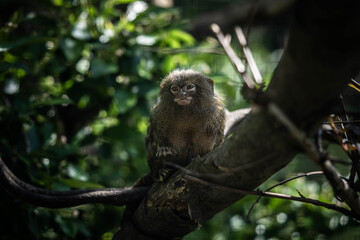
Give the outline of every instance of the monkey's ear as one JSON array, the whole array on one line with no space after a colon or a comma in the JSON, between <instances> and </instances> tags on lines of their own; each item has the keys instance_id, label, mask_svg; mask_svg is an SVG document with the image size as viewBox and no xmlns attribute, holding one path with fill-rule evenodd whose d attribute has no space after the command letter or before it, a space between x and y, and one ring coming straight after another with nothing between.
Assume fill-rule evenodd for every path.
<instances>
[{"instance_id":1,"label":"monkey's ear","mask_svg":"<svg viewBox=\"0 0 360 240\"><path fill-rule=\"evenodd\" d=\"M208 78L205 79L209 82L212 87L212 91L214 91L214 81L212 79Z\"/></svg>"}]
</instances>

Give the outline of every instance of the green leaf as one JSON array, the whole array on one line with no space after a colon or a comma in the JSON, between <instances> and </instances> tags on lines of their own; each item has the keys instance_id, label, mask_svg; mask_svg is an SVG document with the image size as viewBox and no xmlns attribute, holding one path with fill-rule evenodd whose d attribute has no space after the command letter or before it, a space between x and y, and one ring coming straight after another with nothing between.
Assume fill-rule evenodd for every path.
<instances>
[{"instance_id":1,"label":"green leaf","mask_svg":"<svg viewBox=\"0 0 360 240\"><path fill-rule=\"evenodd\" d=\"M88 40L91 38L91 34L90 34L86 20L87 19L81 19L77 22L76 22L71 33L74 38L80 40Z\"/></svg>"},{"instance_id":2,"label":"green leaf","mask_svg":"<svg viewBox=\"0 0 360 240\"><path fill-rule=\"evenodd\" d=\"M29 145L31 151L38 150L41 146L40 139L35 127L32 127L30 130L25 133L26 138Z\"/></svg>"},{"instance_id":3,"label":"green leaf","mask_svg":"<svg viewBox=\"0 0 360 240\"><path fill-rule=\"evenodd\" d=\"M61 145L48 148L47 151L55 157L58 158L64 158L74 154L78 153L78 149L76 147L69 144L63 144L65 145Z\"/></svg>"},{"instance_id":4,"label":"green leaf","mask_svg":"<svg viewBox=\"0 0 360 240\"><path fill-rule=\"evenodd\" d=\"M80 43L80 42L70 38L64 38L66 39L61 39L60 44L60 46L65 55L68 60L72 61L80 57L83 48L83 44Z\"/></svg>"},{"instance_id":5,"label":"green leaf","mask_svg":"<svg viewBox=\"0 0 360 240\"><path fill-rule=\"evenodd\" d=\"M118 70L118 66L115 64L106 62L100 59L96 59L92 60L90 69L92 76L92 77L96 78L104 76L109 74L116 73Z\"/></svg>"},{"instance_id":6,"label":"green leaf","mask_svg":"<svg viewBox=\"0 0 360 240\"><path fill-rule=\"evenodd\" d=\"M127 4L135 1L137 0L114 0L114 3L117 4Z\"/></svg>"},{"instance_id":7,"label":"green leaf","mask_svg":"<svg viewBox=\"0 0 360 240\"><path fill-rule=\"evenodd\" d=\"M158 36L146 35L140 35L136 37L136 43L140 45L151 46L155 44L158 38Z\"/></svg>"},{"instance_id":8,"label":"green leaf","mask_svg":"<svg viewBox=\"0 0 360 240\"><path fill-rule=\"evenodd\" d=\"M71 188L103 188L104 186L100 184L96 183L89 182L85 181L82 181L74 179L66 179L61 178L59 181L64 184Z\"/></svg>"},{"instance_id":9,"label":"green leaf","mask_svg":"<svg viewBox=\"0 0 360 240\"><path fill-rule=\"evenodd\" d=\"M174 30L169 31L169 34L168 32L170 38L175 38L182 41L187 45L193 45L195 43L195 39L189 34L181 30L177 29L172 29Z\"/></svg>"},{"instance_id":10,"label":"green leaf","mask_svg":"<svg viewBox=\"0 0 360 240\"><path fill-rule=\"evenodd\" d=\"M77 231L76 224L75 222L68 219L63 218L59 215L56 215L55 220L59 225L62 231L68 236L72 238L75 238Z\"/></svg>"},{"instance_id":11,"label":"green leaf","mask_svg":"<svg viewBox=\"0 0 360 240\"><path fill-rule=\"evenodd\" d=\"M17 47L28 44L30 44L38 42L54 41L56 40L54 38L39 36L32 36L30 37L21 38L15 41L9 42L0 42L0 52L5 52Z\"/></svg>"},{"instance_id":12,"label":"green leaf","mask_svg":"<svg viewBox=\"0 0 360 240\"><path fill-rule=\"evenodd\" d=\"M32 104L32 107L45 106L50 106L66 104L73 104L73 101L71 99L57 98L51 98L53 99L48 99L36 102Z\"/></svg>"},{"instance_id":13,"label":"green leaf","mask_svg":"<svg viewBox=\"0 0 360 240\"><path fill-rule=\"evenodd\" d=\"M117 89L114 96L114 106L116 110L114 111L121 114L126 112L131 108L136 105L137 101L137 95L127 91L121 89Z\"/></svg>"},{"instance_id":14,"label":"green leaf","mask_svg":"<svg viewBox=\"0 0 360 240\"><path fill-rule=\"evenodd\" d=\"M115 235L111 232L107 232L105 233L101 236L101 240L109 240L113 239L113 235Z\"/></svg>"},{"instance_id":15,"label":"green leaf","mask_svg":"<svg viewBox=\"0 0 360 240\"><path fill-rule=\"evenodd\" d=\"M72 164L71 164L67 166L67 172L68 176L74 180L74 179L79 181L83 181L83 182L88 180L88 175L84 170L77 166Z\"/></svg>"}]
</instances>

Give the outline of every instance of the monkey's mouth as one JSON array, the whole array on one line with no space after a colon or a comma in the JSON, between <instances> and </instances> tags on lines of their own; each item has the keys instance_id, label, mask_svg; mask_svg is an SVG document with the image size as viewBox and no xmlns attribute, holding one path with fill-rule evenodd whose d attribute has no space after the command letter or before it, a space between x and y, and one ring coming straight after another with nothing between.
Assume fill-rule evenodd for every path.
<instances>
[{"instance_id":1,"label":"monkey's mouth","mask_svg":"<svg viewBox=\"0 0 360 240\"><path fill-rule=\"evenodd\" d=\"M192 97L186 97L182 98L178 98L174 99L175 102L182 106L189 105L191 103Z\"/></svg>"}]
</instances>

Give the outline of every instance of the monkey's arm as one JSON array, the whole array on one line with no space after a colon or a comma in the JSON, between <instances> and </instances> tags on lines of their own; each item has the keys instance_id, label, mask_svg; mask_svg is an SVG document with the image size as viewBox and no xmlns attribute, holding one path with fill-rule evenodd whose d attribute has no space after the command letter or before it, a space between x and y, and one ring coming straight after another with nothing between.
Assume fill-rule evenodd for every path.
<instances>
[{"instance_id":1,"label":"monkey's arm","mask_svg":"<svg viewBox=\"0 0 360 240\"><path fill-rule=\"evenodd\" d=\"M171 145L169 140L167 136L166 128L162 122L163 121L158 121L154 119L156 115L150 118L147 134L146 140L146 144L147 160L151 173L151 175L155 181L162 181L168 174L167 167L163 165L166 159L177 154L175 150Z\"/></svg>"},{"instance_id":2,"label":"monkey's arm","mask_svg":"<svg viewBox=\"0 0 360 240\"><path fill-rule=\"evenodd\" d=\"M225 122L225 110L222 106L221 103L218 103L219 105L216 118L214 118L215 121L214 126L216 126L215 133L215 147L219 146L224 140Z\"/></svg>"}]
</instances>

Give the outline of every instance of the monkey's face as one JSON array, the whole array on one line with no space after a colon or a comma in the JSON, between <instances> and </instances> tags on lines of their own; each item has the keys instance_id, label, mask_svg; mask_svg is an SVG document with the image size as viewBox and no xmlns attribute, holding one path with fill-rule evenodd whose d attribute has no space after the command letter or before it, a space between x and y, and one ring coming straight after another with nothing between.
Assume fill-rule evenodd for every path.
<instances>
[{"instance_id":1,"label":"monkey's face","mask_svg":"<svg viewBox=\"0 0 360 240\"><path fill-rule=\"evenodd\" d=\"M193 99L193 96L196 92L196 88L195 84L189 83L180 86L175 84L171 85L170 90L171 92L174 96L174 102L182 106L190 105Z\"/></svg>"}]
</instances>

